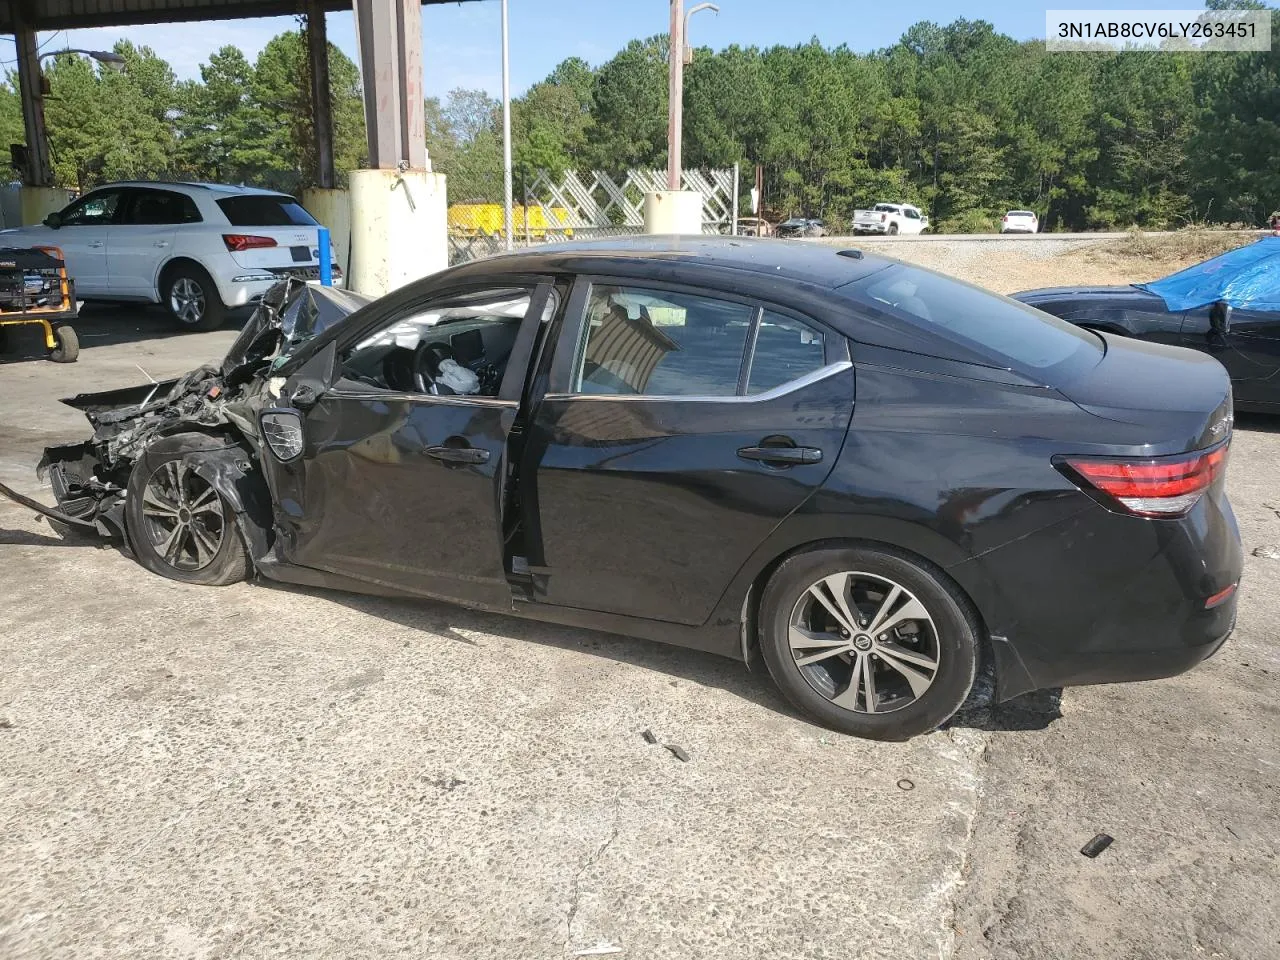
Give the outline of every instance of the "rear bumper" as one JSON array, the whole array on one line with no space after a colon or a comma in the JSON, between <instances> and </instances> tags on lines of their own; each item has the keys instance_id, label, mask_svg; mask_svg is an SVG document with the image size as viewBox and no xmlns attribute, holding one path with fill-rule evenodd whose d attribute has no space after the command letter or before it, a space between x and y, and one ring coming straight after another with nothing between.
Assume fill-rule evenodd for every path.
<instances>
[{"instance_id":1,"label":"rear bumper","mask_svg":"<svg viewBox=\"0 0 1280 960\"><path fill-rule=\"evenodd\" d=\"M1208 599L1241 580L1243 552L1234 516L1224 494L1205 496L1185 519L1158 522L1114 514L1096 505L1035 535L1006 545L954 569L957 574L990 585L984 597L978 587L974 597L992 636L998 679L998 697L1002 700L1040 688L1165 678L1184 672L1216 653L1234 629L1237 603L1236 595L1206 610Z\"/></svg>"},{"instance_id":2,"label":"rear bumper","mask_svg":"<svg viewBox=\"0 0 1280 960\"><path fill-rule=\"evenodd\" d=\"M260 277L249 278L251 271L246 270L232 279L218 282L219 290L225 304L229 309L258 303L270 288L284 278L285 274L268 273L264 271ZM344 281L339 271L335 271L333 286L344 287ZM307 278L307 283L319 283L318 278Z\"/></svg>"}]
</instances>

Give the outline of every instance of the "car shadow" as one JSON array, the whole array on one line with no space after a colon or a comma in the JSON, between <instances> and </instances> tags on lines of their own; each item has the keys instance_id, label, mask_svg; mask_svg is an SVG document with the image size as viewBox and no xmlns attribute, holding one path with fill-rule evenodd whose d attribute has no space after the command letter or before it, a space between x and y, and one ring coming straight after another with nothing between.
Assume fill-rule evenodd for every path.
<instances>
[{"instance_id":1,"label":"car shadow","mask_svg":"<svg viewBox=\"0 0 1280 960\"><path fill-rule=\"evenodd\" d=\"M1062 717L1061 708L1062 688L1052 688L1031 692L1001 703L991 703L962 709L944 725L943 729L954 728L971 729L990 732L1019 732L1044 730Z\"/></svg>"},{"instance_id":2,"label":"car shadow","mask_svg":"<svg viewBox=\"0 0 1280 960\"><path fill-rule=\"evenodd\" d=\"M62 535L56 528L45 534L22 530L0 527L0 545L55 547L92 547L104 550L116 545L111 542L97 537L79 536L72 532Z\"/></svg>"},{"instance_id":3,"label":"car shadow","mask_svg":"<svg viewBox=\"0 0 1280 960\"><path fill-rule=\"evenodd\" d=\"M486 641L471 634L487 635L522 643L528 642L579 652L669 675L674 682L685 681L717 688L792 719L805 719L777 693L763 664L757 660L749 671L740 661L674 645L513 616L477 611L425 599L391 599L258 579L258 587L326 599L362 613L413 629L422 630L471 646L483 647Z\"/></svg>"},{"instance_id":4,"label":"car shadow","mask_svg":"<svg viewBox=\"0 0 1280 960\"><path fill-rule=\"evenodd\" d=\"M1243 429L1253 432L1280 433L1280 417L1272 415L1259 413L1247 413L1237 412L1234 418L1234 429Z\"/></svg>"},{"instance_id":5,"label":"car shadow","mask_svg":"<svg viewBox=\"0 0 1280 960\"><path fill-rule=\"evenodd\" d=\"M82 348L116 345L191 335L191 331L180 329L163 308L155 305L136 304L85 303L77 319L72 323ZM252 314L252 308L241 308L229 312L221 330L239 330Z\"/></svg>"}]
</instances>

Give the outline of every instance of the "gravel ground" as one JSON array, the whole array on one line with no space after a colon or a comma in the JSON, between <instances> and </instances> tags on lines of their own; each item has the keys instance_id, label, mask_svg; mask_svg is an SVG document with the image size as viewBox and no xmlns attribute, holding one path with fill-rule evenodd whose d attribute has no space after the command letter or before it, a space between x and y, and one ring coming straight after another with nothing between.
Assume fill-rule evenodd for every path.
<instances>
[{"instance_id":1,"label":"gravel ground","mask_svg":"<svg viewBox=\"0 0 1280 960\"><path fill-rule=\"evenodd\" d=\"M1218 656L1190 674L1166 681L1035 694L904 745L872 744L828 733L797 719L763 679L734 663L660 645L419 603L251 585L201 590L153 577L114 550L57 538L24 509L0 500L0 884L0 958L442 957L564 957L608 943L632 957L960 958L975 960L1280 956L1278 644L1280 562L1248 556L1237 634ZM169 337L157 317L119 310L86 317L80 363L0 365L0 480L40 494L30 468L44 443L84 434L83 420L54 397L138 382L137 363L159 379L221 354L233 332ZM1280 540L1280 495L1273 485L1280 435L1274 422L1241 419L1228 482L1247 550ZM990 250L982 256L940 248L932 264L983 283L998 269L1005 290L1063 282L1107 282L1114 267L1077 252L1045 257L1037 274L1030 250ZM1077 852L1098 831L1117 839L1096 861ZM688 751L688 763L639 736L646 729Z\"/></svg>"}]
</instances>

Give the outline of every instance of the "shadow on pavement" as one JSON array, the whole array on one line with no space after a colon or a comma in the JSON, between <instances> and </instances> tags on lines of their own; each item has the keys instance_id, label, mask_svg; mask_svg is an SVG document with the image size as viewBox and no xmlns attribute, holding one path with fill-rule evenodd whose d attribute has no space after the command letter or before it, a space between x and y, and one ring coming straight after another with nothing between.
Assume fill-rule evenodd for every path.
<instances>
[{"instance_id":1,"label":"shadow on pavement","mask_svg":"<svg viewBox=\"0 0 1280 960\"><path fill-rule=\"evenodd\" d=\"M707 653L646 640L498 614L475 611L432 600L391 599L259 580L257 584L263 588L327 599L351 609L407 627L424 630L473 646L484 646L483 642L467 635L471 632L493 635L519 643L529 642L576 651L662 673L675 678L715 687L790 718L804 719L777 693L762 664L757 663L749 672L741 662Z\"/></svg>"},{"instance_id":2,"label":"shadow on pavement","mask_svg":"<svg viewBox=\"0 0 1280 960\"><path fill-rule=\"evenodd\" d=\"M1245 413L1241 412L1235 414L1234 427L1255 432L1280 433L1280 418L1274 415L1255 413Z\"/></svg>"},{"instance_id":3,"label":"shadow on pavement","mask_svg":"<svg viewBox=\"0 0 1280 960\"><path fill-rule=\"evenodd\" d=\"M1044 730L1062 717L1061 708L1062 687L1031 692L1005 702L964 709L949 721L944 727L957 727L991 732L1034 731Z\"/></svg>"},{"instance_id":4,"label":"shadow on pavement","mask_svg":"<svg viewBox=\"0 0 1280 960\"><path fill-rule=\"evenodd\" d=\"M191 335L191 331L180 330L162 307L142 304L112 304L86 303L73 324L82 348L105 346ZM236 330L243 326L253 311L249 307L228 312L226 321L220 330Z\"/></svg>"}]
</instances>

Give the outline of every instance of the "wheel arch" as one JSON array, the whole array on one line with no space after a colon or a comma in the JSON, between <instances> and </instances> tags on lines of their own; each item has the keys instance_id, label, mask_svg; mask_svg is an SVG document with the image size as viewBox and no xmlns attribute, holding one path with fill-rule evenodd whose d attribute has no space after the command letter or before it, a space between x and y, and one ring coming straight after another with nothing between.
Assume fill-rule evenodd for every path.
<instances>
[{"instance_id":1,"label":"wheel arch","mask_svg":"<svg viewBox=\"0 0 1280 960\"><path fill-rule=\"evenodd\" d=\"M158 269L154 283L156 303L164 303L165 285L172 273L181 267L193 267L199 270L209 277L216 291L217 287L212 273L205 265L195 258L185 255L176 255L164 262Z\"/></svg>"},{"instance_id":2,"label":"wheel arch","mask_svg":"<svg viewBox=\"0 0 1280 960\"><path fill-rule=\"evenodd\" d=\"M234 428L226 427L207 430L193 430L188 428L164 435L149 444L135 463L135 469L147 454L183 453L182 459L199 476L211 485L234 511L238 527L249 549L250 561L254 565L270 551L274 541L274 528L269 490L251 447Z\"/></svg>"},{"instance_id":3,"label":"wheel arch","mask_svg":"<svg viewBox=\"0 0 1280 960\"><path fill-rule=\"evenodd\" d=\"M991 595L992 588L975 565L964 563L971 558L956 545L929 528L905 521L886 518L866 518L866 522L832 532L829 523L818 526L805 523L788 536L782 536L786 523L760 547L744 567L726 599L736 608L740 636L739 657L750 666L758 654L759 604L765 585L782 564L796 555L814 550L863 546L894 551L917 561L948 581L965 603L978 626L985 656L989 654L991 635L982 600Z\"/></svg>"}]
</instances>

